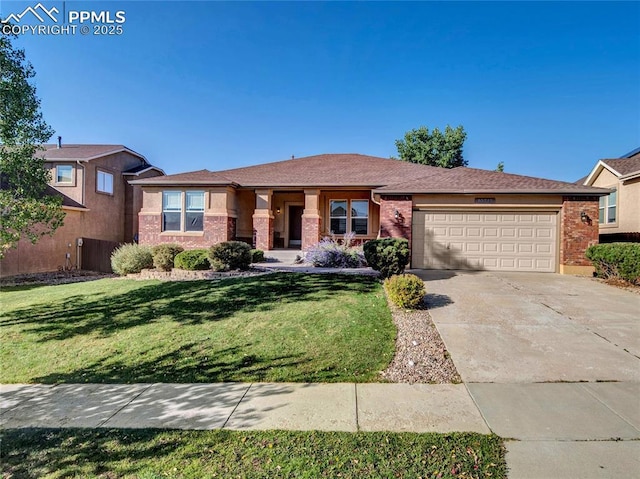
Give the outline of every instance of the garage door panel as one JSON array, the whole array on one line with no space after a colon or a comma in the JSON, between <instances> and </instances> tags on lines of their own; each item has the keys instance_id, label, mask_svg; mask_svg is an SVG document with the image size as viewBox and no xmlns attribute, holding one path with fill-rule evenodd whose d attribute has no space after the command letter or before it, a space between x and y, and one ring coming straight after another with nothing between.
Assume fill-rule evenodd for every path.
<instances>
[{"instance_id":1,"label":"garage door panel","mask_svg":"<svg viewBox=\"0 0 640 479\"><path fill-rule=\"evenodd\" d=\"M557 242L557 213L551 212L529 213L461 212L414 212L413 248L412 267L435 269L478 269L512 271L541 271L554 272L556 268Z\"/></svg>"}]
</instances>

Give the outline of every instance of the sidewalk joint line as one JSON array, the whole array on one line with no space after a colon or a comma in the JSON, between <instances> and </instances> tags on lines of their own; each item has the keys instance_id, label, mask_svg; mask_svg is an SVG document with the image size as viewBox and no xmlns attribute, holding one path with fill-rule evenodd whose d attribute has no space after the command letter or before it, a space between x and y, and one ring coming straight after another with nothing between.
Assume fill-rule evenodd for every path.
<instances>
[{"instance_id":1,"label":"sidewalk joint line","mask_svg":"<svg viewBox=\"0 0 640 479\"><path fill-rule=\"evenodd\" d=\"M354 383L355 404L355 410L356 428L356 432L360 432L359 418L358 407L358 400L357 387L357 383Z\"/></svg>"},{"instance_id":2,"label":"sidewalk joint line","mask_svg":"<svg viewBox=\"0 0 640 479\"><path fill-rule=\"evenodd\" d=\"M581 387L588 394L601 404L608 410L614 414L628 424L633 428L640 431L635 425L626 418L613 409L606 403L597 396L595 392L591 391L587 386L587 384L582 383L578 383L579 387Z\"/></svg>"},{"instance_id":3,"label":"sidewalk joint line","mask_svg":"<svg viewBox=\"0 0 640 479\"><path fill-rule=\"evenodd\" d=\"M237 409L252 387L254 383L250 383L249 385L227 418L223 424L220 429L224 429L231 418Z\"/></svg>"},{"instance_id":4,"label":"sidewalk joint line","mask_svg":"<svg viewBox=\"0 0 640 479\"><path fill-rule=\"evenodd\" d=\"M469 389L468 386L467 382L462 381L463 386L464 385L465 389L483 420L483 421L489 430L492 434L496 434L490 426L482 410L476 401L475 398ZM486 383L489 384L496 384L494 383Z\"/></svg>"},{"instance_id":5,"label":"sidewalk joint line","mask_svg":"<svg viewBox=\"0 0 640 479\"><path fill-rule=\"evenodd\" d=\"M99 423L96 427L101 427L110 420L127 407L141 395L148 390L153 386L159 383L151 383L139 393L129 400L129 401L116 411L109 417L103 421Z\"/></svg>"}]
</instances>

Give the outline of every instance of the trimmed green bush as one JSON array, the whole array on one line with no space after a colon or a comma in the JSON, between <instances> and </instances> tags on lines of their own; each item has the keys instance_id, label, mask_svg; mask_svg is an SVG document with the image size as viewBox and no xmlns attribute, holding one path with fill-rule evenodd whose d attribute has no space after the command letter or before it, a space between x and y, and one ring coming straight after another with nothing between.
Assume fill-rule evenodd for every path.
<instances>
[{"instance_id":1,"label":"trimmed green bush","mask_svg":"<svg viewBox=\"0 0 640 479\"><path fill-rule=\"evenodd\" d=\"M418 277L412 274L405 274L401 275L394 275L384 281L384 286L390 300L396 305L403 308L412 309L419 308L423 303L426 292L424 282Z\"/></svg>"},{"instance_id":2,"label":"trimmed green bush","mask_svg":"<svg viewBox=\"0 0 640 479\"><path fill-rule=\"evenodd\" d=\"M600 244L589 247L586 252L586 257L591 260L596 270L596 274L600 277L608 279L621 279L633 283L640 283L640 243L611 243L607 244Z\"/></svg>"},{"instance_id":3,"label":"trimmed green bush","mask_svg":"<svg viewBox=\"0 0 640 479\"><path fill-rule=\"evenodd\" d=\"M229 241L216 244L210 248L208 257L212 268L217 271L240 270L244 270L248 269L251 263L251 247L246 243L238 241Z\"/></svg>"},{"instance_id":4,"label":"trimmed green bush","mask_svg":"<svg viewBox=\"0 0 640 479\"><path fill-rule=\"evenodd\" d=\"M144 269L153 268L154 265L151 247L143 245L128 243L120 246L114 250L111 256L111 262L112 270L117 274L123 276L129 274L139 273Z\"/></svg>"},{"instance_id":5,"label":"trimmed green bush","mask_svg":"<svg viewBox=\"0 0 640 479\"><path fill-rule=\"evenodd\" d=\"M194 250L187 250L177 254L174 261L175 268L186 270L205 270L212 269L208 257L208 249L196 249Z\"/></svg>"},{"instance_id":6,"label":"trimmed green bush","mask_svg":"<svg viewBox=\"0 0 640 479\"><path fill-rule=\"evenodd\" d=\"M264 262L265 260L265 255L263 250L257 249L252 249L250 250L251 256L251 263L257 263Z\"/></svg>"},{"instance_id":7,"label":"trimmed green bush","mask_svg":"<svg viewBox=\"0 0 640 479\"><path fill-rule=\"evenodd\" d=\"M405 268L409 260L409 244L406 239L396 238L385 238L366 242L363 246L364 255L367 263L370 267L379 272L383 278L389 278L390 276L404 273Z\"/></svg>"},{"instance_id":8,"label":"trimmed green bush","mask_svg":"<svg viewBox=\"0 0 640 479\"><path fill-rule=\"evenodd\" d=\"M177 244L161 244L153 247L152 249L153 263L155 268L164 271L170 271L174 266L174 262L176 255L184 251L183 247Z\"/></svg>"}]
</instances>

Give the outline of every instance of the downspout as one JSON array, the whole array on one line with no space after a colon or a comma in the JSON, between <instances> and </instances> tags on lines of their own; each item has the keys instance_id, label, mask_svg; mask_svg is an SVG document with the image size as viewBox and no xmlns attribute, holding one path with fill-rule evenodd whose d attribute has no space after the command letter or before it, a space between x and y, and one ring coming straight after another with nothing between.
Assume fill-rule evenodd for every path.
<instances>
[{"instance_id":1,"label":"downspout","mask_svg":"<svg viewBox=\"0 0 640 479\"><path fill-rule=\"evenodd\" d=\"M381 225L382 221L381 212L381 208L379 208L378 221L379 225L378 230L377 239L380 239L381 235ZM375 204L376 204L380 207L381 207L381 203L375 199L375 195L373 190L371 190L371 201Z\"/></svg>"},{"instance_id":2,"label":"downspout","mask_svg":"<svg viewBox=\"0 0 640 479\"><path fill-rule=\"evenodd\" d=\"M81 204L86 207L85 202L85 186L86 180L85 175L86 171L85 167L81 164L80 160L76 160L76 165L77 163L78 168L82 169L82 174L81 195Z\"/></svg>"}]
</instances>

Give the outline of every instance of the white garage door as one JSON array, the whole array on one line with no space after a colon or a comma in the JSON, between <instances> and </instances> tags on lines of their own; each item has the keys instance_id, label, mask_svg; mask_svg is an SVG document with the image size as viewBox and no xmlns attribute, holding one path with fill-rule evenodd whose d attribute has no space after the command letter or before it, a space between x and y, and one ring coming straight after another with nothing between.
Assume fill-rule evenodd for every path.
<instances>
[{"instance_id":1,"label":"white garage door","mask_svg":"<svg viewBox=\"0 0 640 479\"><path fill-rule=\"evenodd\" d=\"M554 272L556 268L557 230L557 212L537 212L525 213L418 211L413 214L412 253L412 267L428 269L478 269L502 271L523 271Z\"/></svg>"}]
</instances>

